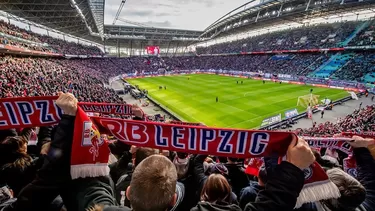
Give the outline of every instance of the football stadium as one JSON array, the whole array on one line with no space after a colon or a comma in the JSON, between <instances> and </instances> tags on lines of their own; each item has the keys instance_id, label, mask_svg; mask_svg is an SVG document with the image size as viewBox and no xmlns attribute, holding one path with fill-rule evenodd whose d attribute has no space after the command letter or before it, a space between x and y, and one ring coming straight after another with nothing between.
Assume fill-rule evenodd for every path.
<instances>
[{"instance_id":1,"label":"football stadium","mask_svg":"<svg viewBox=\"0 0 375 211\"><path fill-rule=\"evenodd\" d=\"M0 0L0 211L109 211L113 210L134 211L261 211L265 210L300 211L375 211L375 0L102 0Z\"/></svg>"}]
</instances>

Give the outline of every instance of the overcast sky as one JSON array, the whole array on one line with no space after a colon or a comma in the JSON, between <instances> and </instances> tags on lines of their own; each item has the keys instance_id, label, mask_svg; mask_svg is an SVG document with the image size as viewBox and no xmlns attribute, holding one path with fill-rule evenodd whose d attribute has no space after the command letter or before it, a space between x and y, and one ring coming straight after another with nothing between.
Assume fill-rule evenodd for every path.
<instances>
[{"instance_id":1,"label":"overcast sky","mask_svg":"<svg viewBox=\"0 0 375 211\"><path fill-rule=\"evenodd\" d=\"M155 27L184 29L197 30L203 30L219 18L234 9L249 1L247 0L127 0L120 15L120 18L135 22L141 23L148 26ZM112 24L120 4L122 0L106 0L105 11L105 24ZM126 24L119 21L115 24Z\"/></svg>"}]
</instances>

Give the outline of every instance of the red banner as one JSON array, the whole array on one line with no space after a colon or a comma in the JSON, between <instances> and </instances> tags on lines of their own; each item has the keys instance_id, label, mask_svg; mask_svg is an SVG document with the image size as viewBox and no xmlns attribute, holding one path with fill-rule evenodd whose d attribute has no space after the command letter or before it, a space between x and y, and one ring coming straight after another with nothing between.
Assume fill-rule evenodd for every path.
<instances>
[{"instance_id":1,"label":"red banner","mask_svg":"<svg viewBox=\"0 0 375 211\"><path fill-rule=\"evenodd\" d=\"M178 151L197 154L212 154L215 148L215 155L222 156L232 156L240 158L246 158L266 156L271 154L284 155L291 141L295 134L286 132L228 129L212 128L198 126L176 125L153 122L144 122L129 120L109 118L91 117L92 121L97 125L101 133L111 135L120 140L130 145L134 145L142 147L147 147L173 151Z\"/></svg>"},{"instance_id":2,"label":"red banner","mask_svg":"<svg viewBox=\"0 0 375 211\"><path fill-rule=\"evenodd\" d=\"M0 99L0 130L16 128L22 128L30 126L45 126L57 124L62 115L62 111L55 103L58 97L56 96L45 96L41 97L32 97L10 98L4 98ZM122 104L94 103L81 103L77 104L86 112L93 113L116 114L121 115L128 115L132 114L132 105Z\"/></svg>"}]
</instances>

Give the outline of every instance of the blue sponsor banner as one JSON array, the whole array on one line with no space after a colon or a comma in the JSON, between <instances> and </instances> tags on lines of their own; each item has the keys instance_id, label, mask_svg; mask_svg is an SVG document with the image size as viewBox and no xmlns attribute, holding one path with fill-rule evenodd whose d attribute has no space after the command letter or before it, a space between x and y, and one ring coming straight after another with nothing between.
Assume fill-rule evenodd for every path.
<instances>
[{"instance_id":1,"label":"blue sponsor banner","mask_svg":"<svg viewBox=\"0 0 375 211\"><path fill-rule=\"evenodd\" d=\"M295 109L289 110L285 112L285 118L288 119L298 115L299 114L296 108Z\"/></svg>"},{"instance_id":2,"label":"blue sponsor banner","mask_svg":"<svg viewBox=\"0 0 375 211\"><path fill-rule=\"evenodd\" d=\"M267 126L275 123L278 122L282 121L281 116L281 114L280 114L270 117L267 118L262 121L261 127Z\"/></svg>"},{"instance_id":3,"label":"blue sponsor banner","mask_svg":"<svg viewBox=\"0 0 375 211\"><path fill-rule=\"evenodd\" d=\"M270 58L273 60L289 60L293 59L293 56L291 55L285 54L281 54L279 55L275 55Z\"/></svg>"}]
</instances>

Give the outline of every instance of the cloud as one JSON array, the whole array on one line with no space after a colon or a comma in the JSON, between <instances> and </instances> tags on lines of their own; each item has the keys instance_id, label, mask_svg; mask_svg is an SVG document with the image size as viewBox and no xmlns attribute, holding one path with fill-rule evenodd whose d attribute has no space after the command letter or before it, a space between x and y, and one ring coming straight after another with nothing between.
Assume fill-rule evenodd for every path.
<instances>
[{"instance_id":1,"label":"cloud","mask_svg":"<svg viewBox=\"0 0 375 211\"><path fill-rule=\"evenodd\" d=\"M219 18L235 8L243 4L246 0L162 0L127 0L120 15L120 18L154 27L172 28L194 30L203 30ZM105 24L112 24L114 18L120 4L118 0L106 0L105 19ZM119 22L116 24L125 24L120 22Z\"/></svg>"},{"instance_id":2,"label":"cloud","mask_svg":"<svg viewBox=\"0 0 375 211\"><path fill-rule=\"evenodd\" d=\"M126 13L127 16L150 16L155 15L153 11L154 10L127 10Z\"/></svg>"}]
</instances>

